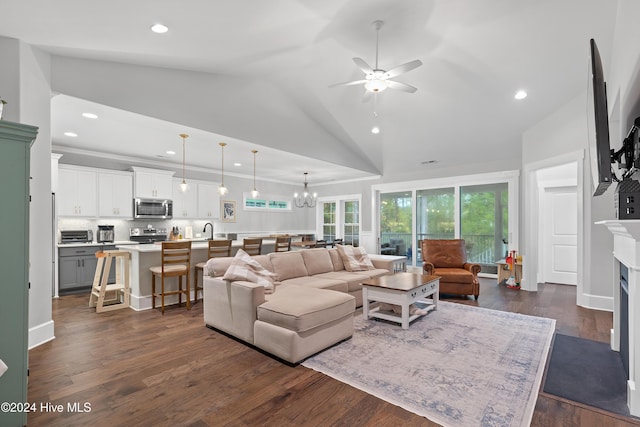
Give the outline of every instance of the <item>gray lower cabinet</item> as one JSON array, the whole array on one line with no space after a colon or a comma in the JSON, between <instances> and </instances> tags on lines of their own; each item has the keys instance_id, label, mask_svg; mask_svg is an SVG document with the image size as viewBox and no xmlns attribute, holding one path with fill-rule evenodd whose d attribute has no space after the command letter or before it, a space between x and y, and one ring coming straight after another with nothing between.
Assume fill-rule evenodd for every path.
<instances>
[{"instance_id":1,"label":"gray lower cabinet","mask_svg":"<svg viewBox=\"0 0 640 427\"><path fill-rule=\"evenodd\" d=\"M58 252L59 256L59 293L62 295L77 291L89 290L92 285L97 265L97 259L94 253L106 250L114 250L116 246L108 245L101 245L99 246L75 247L60 247ZM113 283L115 279L115 270L111 270L109 276L109 282Z\"/></svg>"}]
</instances>

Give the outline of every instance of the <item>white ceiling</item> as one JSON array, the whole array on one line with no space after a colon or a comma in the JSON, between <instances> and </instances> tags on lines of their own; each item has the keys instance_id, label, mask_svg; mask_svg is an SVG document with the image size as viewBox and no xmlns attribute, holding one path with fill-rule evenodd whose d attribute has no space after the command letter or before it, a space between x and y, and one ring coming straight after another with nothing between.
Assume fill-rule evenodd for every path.
<instances>
[{"instance_id":1,"label":"white ceiling","mask_svg":"<svg viewBox=\"0 0 640 427\"><path fill-rule=\"evenodd\" d=\"M187 164L203 168L219 168L219 151L211 152L212 142L226 141L225 170L233 172L232 161L244 163L235 173L251 174L251 149L258 149L258 176L285 182L300 182L302 170L310 171L310 181L325 182L374 176L419 177L425 170L496 161L496 157L520 157L522 132L586 90L588 66L588 40L595 37L606 64L609 57L617 3L604 0L271 0L218 1L194 0L183 2L150 0L95 2L68 0L61 2L0 0L0 35L19 39L57 55L188 70L266 80L282 89L303 112L348 149L361 155L371 167L339 165L313 154L323 147L286 140L265 146L263 141L241 141L231 132L220 135L119 110L62 94L52 97L52 137L55 146L137 157L154 163L169 148L177 152L173 162L181 162L181 133L187 132ZM363 77L351 58L359 56L370 64L375 64L375 32L371 24L375 20L384 20L380 35L379 67L387 69L418 58L425 65L394 79L419 88L415 94L386 90L371 103L362 103L363 89L359 86L327 88L332 84ZM159 21L170 27L165 35L152 34L148 28ZM519 88L527 90L530 97L518 102L512 97ZM90 110L100 116L98 120L85 119L79 114ZM369 131L375 119L383 131L375 136ZM71 139L61 133L73 129L80 137ZM426 160L437 160L436 165L422 165ZM154 141L132 145L131 141ZM285 121L273 125L287 127Z\"/></svg>"}]
</instances>

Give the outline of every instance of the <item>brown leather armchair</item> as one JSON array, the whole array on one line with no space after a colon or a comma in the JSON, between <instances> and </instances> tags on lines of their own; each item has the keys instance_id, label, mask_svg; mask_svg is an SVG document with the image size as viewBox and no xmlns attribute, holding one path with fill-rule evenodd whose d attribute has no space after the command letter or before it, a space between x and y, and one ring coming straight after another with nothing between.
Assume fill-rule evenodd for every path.
<instances>
[{"instance_id":1,"label":"brown leather armchair","mask_svg":"<svg viewBox=\"0 0 640 427\"><path fill-rule=\"evenodd\" d=\"M426 239L421 241L424 274L440 276L440 286L439 290L440 294L473 295L477 301L479 294L479 282L477 276L481 269L481 265L467 262L466 248L464 239L450 239L444 240Z\"/></svg>"}]
</instances>

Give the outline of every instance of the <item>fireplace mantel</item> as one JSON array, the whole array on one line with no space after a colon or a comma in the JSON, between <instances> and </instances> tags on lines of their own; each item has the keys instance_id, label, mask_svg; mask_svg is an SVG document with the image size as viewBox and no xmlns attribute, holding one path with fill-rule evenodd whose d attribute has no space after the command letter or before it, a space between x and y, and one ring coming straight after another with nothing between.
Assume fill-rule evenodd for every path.
<instances>
[{"instance_id":1,"label":"fireplace mantel","mask_svg":"<svg viewBox=\"0 0 640 427\"><path fill-rule=\"evenodd\" d=\"M629 377L627 383L627 402L631 415L640 416L640 391L637 387L640 383L640 313L635 311L634 307L640 307L640 247L640 220L608 220L595 223L606 226L613 235L614 239L613 252L614 262L612 282L614 301L613 328L611 332L611 348L616 351L620 351L621 325L621 301L620 278L620 263L628 268L628 317Z\"/></svg>"}]
</instances>

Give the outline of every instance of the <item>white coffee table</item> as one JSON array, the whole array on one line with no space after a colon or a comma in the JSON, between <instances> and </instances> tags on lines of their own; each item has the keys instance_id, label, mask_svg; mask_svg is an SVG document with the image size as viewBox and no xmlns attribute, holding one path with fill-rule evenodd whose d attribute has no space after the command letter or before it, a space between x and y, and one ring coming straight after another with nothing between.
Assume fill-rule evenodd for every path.
<instances>
[{"instance_id":1,"label":"white coffee table","mask_svg":"<svg viewBox=\"0 0 640 427\"><path fill-rule=\"evenodd\" d=\"M409 311L410 305L416 302L423 302L427 304L427 311L437 310L439 295L439 277L412 273L400 272L395 274L378 277L363 282L363 314L365 319L378 318L402 324L402 329L408 329L410 323L421 315L410 315ZM402 310L400 315L390 312L382 312L379 307L371 308L369 303L374 301L398 305Z\"/></svg>"}]
</instances>

